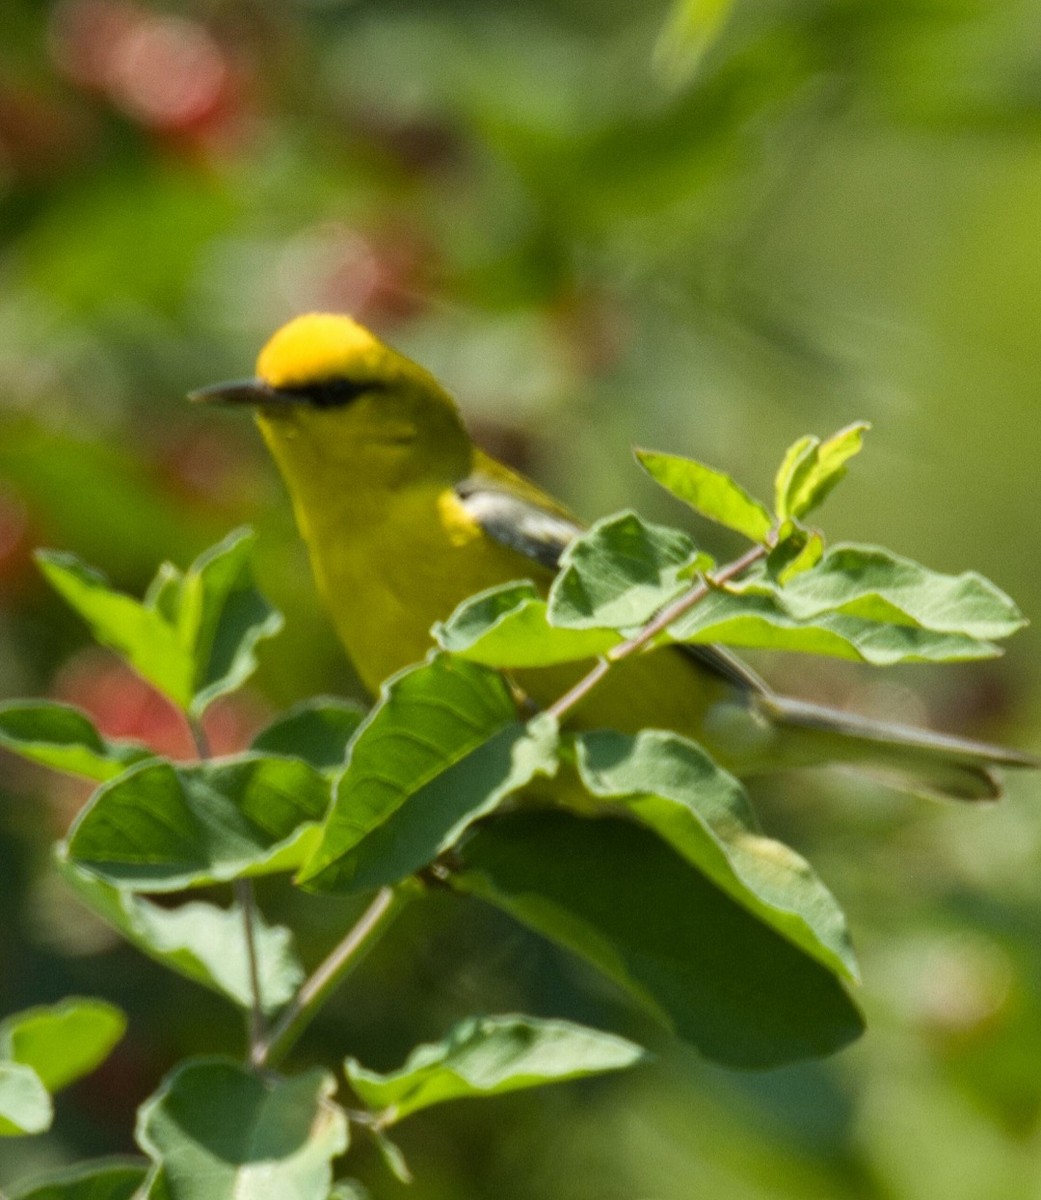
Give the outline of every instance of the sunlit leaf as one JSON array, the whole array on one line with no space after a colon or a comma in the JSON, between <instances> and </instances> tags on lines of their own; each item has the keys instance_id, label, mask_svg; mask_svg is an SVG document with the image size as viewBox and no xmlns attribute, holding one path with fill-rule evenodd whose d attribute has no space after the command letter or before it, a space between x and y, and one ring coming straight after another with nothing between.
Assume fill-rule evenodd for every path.
<instances>
[{"instance_id":1,"label":"sunlit leaf","mask_svg":"<svg viewBox=\"0 0 1041 1200\"><path fill-rule=\"evenodd\" d=\"M861 450L864 434L871 426L865 422L858 422L844 428L823 441L811 436L802 438L789 448L776 477L776 509L779 519L800 518L821 504L846 473L846 462Z\"/></svg>"},{"instance_id":2,"label":"sunlit leaf","mask_svg":"<svg viewBox=\"0 0 1041 1200\"><path fill-rule=\"evenodd\" d=\"M476 827L463 847L463 869L450 877L453 886L496 905L526 925L588 959L710 1059L735 1066L763 1067L831 1053L857 1037L864 1026L859 1012L832 973L726 895L652 833L627 819L585 819L559 811L508 814Z\"/></svg>"},{"instance_id":3,"label":"sunlit leaf","mask_svg":"<svg viewBox=\"0 0 1041 1200\"><path fill-rule=\"evenodd\" d=\"M781 537L766 558L766 570L768 575L782 585L787 584L798 575L813 568L820 560L824 553L825 545L823 536L817 531L806 530L800 527L792 528L793 523L785 522L789 528L785 536Z\"/></svg>"},{"instance_id":4,"label":"sunlit leaf","mask_svg":"<svg viewBox=\"0 0 1041 1200\"><path fill-rule=\"evenodd\" d=\"M102 1000L72 997L49 1006L35 1007L18 1013L0 1022L0 1060L14 1061L32 1068L48 1091L55 1092L94 1070L108 1055L125 1031L126 1017L118 1008Z\"/></svg>"},{"instance_id":5,"label":"sunlit leaf","mask_svg":"<svg viewBox=\"0 0 1041 1200\"><path fill-rule=\"evenodd\" d=\"M178 767L160 760L142 764L100 788L74 824L67 840L68 858L112 883L154 891L171 891L249 875L296 869L316 842L317 828L328 804L329 783L318 771L300 760L250 754Z\"/></svg>"},{"instance_id":6,"label":"sunlit leaf","mask_svg":"<svg viewBox=\"0 0 1041 1200\"><path fill-rule=\"evenodd\" d=\"M442 648L470 661L501 668L541 667L593 658L603 654L623 640L614 630L561 628L549 625L546 602L532 583L524 581L505 584L478 594L463 602L445 622L434 625L433 634Z\"/></svg>"},{"instance_id":7,"label":"sunlit leaf","mask_svg":"<svg viewBox=\"0 0 1041 1200\"><path fill-rule=\"evenodd\" d=\"M113 778L132 764L153 756L151 751L139 744L103 738L87 715L74 707L54 702L35 701L31 702L13 702L0 705L0 747L47 767L100 782Z\"/></svg>"},{"instance_id":8,"label":"sunlit leaf","mask_svg":"<svg viewBox=\"0 0 1041 1200\"><path fill-rule=\"evenodd\" d=\"M138 1144L161 1168L168 1200L327 1200L332 1182L331 1160L344 1152L348 1144L347 1118L332 1100L336 1081L320 1069L290 1078L255 1074L238 1064L224 1059L195 1059L178 1066L139 1111L136 1135Z\"/></svg>"},{"instance_id":9,"label":"sunlit leaf","mask_svg":"<svg viewBox=\"0 0 1041 1200\"><path fill-rule=\"evenodd\" d=\"M971 660L992 657L1000 653L996 646L961 634L939 633L906 625L885 624L844 613L827 612L803 621L784 611L773 596L715 591L673 623L668 632L673 640L764 648L825 655L887 666L900 662L942 662Z\"/></svg>"},{"instance_id":10,"label":"sunlit leaf","mask_svg":"<svg viewBox=\"0 0 1041 1200\"><path fill-rule=\"evenodd\" d=\"M188 708L193 694L193 663L174 626L156 610L114 589L103 575L79 561L73 554L57 551L39 551L36 556L42 571L56 591L86 620L95 638L121 655L148 681L182 708Z\"/></svg>"},{"instance_id":11,"label":"sunlit leaf","mask_svg":"<svg viewBox=\"0 0 1041 1200\"><path fill-rule=\"evenodd\" d=\"M247 560L256 535L241 528L201 555L183 574L167 563L162 566L142 602L114 589L104 576L67 553L41 550L36 556L42 571L65 600L86 620L97 640L121 654L143 677L185 711L197 718L214 698L240 686L256 668L256 642L277 632L283 620L252 585Z\"/></svg>"},{"instance_id":12,"label":"sunlit leaf","mask_svg":"<svg viewBox=\"0 0 1041 1200\"><path fill-rule=\"evenodd\" d=\"M53 1108L50 1096L39 1077L32 1068L19 1063L0 1061L0 1137L40 1133L49 1128L53 1118Z\"/></svg>"},{"instance_id":13,"label":"sunlit leaf","mask_svg":"<svg viewBox=\"0 0 1041 1200\"><path fill-rule=\"evenodd\" d=\"M84 903L136 947L165 966L228 997L239 1006L248 1009L252 1003L250 969L243 934L243 914L236 904L226 910L210 903L193 901L167 909L107 882L58 855L57 864L63 876ZM263 1008L270 1011L289 1001L305 974L294 952L291 932L282 925L269 926L259 912L253 912L253 934Z\"/></svg>"},{"instance_id":14,"label":"sunlit leaf","mask_svg":"<svg viewBox=\"0 0 1041 1200\"><path fill-rule=\"evenodd\" d=\"M455 842L468 825L538 773L549 774L555 767L555 725L537 722L530 730L517 720L517 707L502 676L481 667L440 655L429 662L399 674L385 686L379 704L360 727L352 743L348 765L339 781L321 845L299 875L301 881L318 890L355 890L397 881L425 864Z\"/></svg>"},{"instance_id":15,"label":"sunlit leaf","mask_svg":"<svg viewBox=\"0 0 1041 1200\"><path fill-rule=\"evenodd\" d=\"M675 496L707 518L733 530L756 542L764 542L771 531L773 520L768 509L723 472L686 457L637 449L635 453L640 465L660 484Z\"/></svg>"},{"instance_id":16,"label":"sunlit leaf","mask_svg":"<svg viewBox=\"0 0 1041 1200\"><path fill-rule=\"evenodd\" d=\"M369 1108L381 1114L382 1124L393 1124L426 1107L454 1099L495 1094L631 1067L647 1057L640 1047L620 1037L564 1021L543 1020L521 1015L472 1017L455 1026L442 1041L417 1047L398 1071L382 1075L363 1068L354 1058L346 1059L345 1070L352 1087Z\"/></svg>"},{"instance_id":17,"label":"sunlit leaf","mask_svg":"<svg viewBox=\"0 0 1041 1200\"><path fill-rule=\"evenodd\" d=\"M713 560L699 551L687 534L671 528L648 524L633 512L623 512L603 519L569 544L561 560L561 569L550 590L547 619L554 625L574 629L624 629L641 626L670 601L686 590L696 572L710 568Z\"/></svg>"},{"instance_id":18,"label":"sunlit leaf","mask_svg":"<svg viewBox=\"0 0 1041 1200\"><path fill-rule=\"evenodd\" d=\"M770 595L783 610L798 620L809 621L827 613L840 613L871 621L912 626L942 634L955 634L983 641L1008 637L1027 623L1012 599L976 571L953 575L937 573L879 547L843 543L829 548L817 565L783 582L783 588L761 572L733 585L733 591Z\"/></svg>"},{"instance_id":19,"label":"sunlit leaf","mask_svg":"<svg viewBox=\"0 0 1041 1200\"><path fill-rule=\"evenodd\" d=\"M717 766L697 745L675 734L648 730L634 737L610 731L593 732L576 737L577 763L582 781L592 795L625 807L748 911L837 974L856 980L857 969L844 916L834 898L804 859L788 847L761 834L741 783Z\"/></svg>"}]
</instances>

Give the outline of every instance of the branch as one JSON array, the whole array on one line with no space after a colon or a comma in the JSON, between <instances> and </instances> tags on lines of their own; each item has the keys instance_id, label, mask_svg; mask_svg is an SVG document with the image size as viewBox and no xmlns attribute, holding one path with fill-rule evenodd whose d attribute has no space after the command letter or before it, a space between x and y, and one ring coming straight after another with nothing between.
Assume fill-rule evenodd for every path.
<instances>
[{"instance_id":1,"label":"branch","mask_svg":"<svg viewBox=\"0 0 1041 1200\"><path fill-rule=\"evenodd\" d=\"M395 887L382 887L357 922L301 987L293 999L282 1012L265 1042L258 1047L254 1059L255 1066L269 1068L276 1066L290 1049L317 1013L325 999L360 961L362 950L370 948L375 934L387 928L414 893L415 887L406 882Z\"/></svg>"},{"instance_id":2,"label":"branch","mask_svg":"<svg viewBox=\"0 0 1041 1200\"><path fill-rule=\"evenodd\" d=\"M250 879L236 879L233 884L234 898L242 911L244 937L247 959L250 988L250 1007L248 1015L249 1062L252 1067L260 1066L258 1058L265 1041L266 1027L263 1011L255 933L256 913L255 889ZM200 720L187 717L187 722L199 760L204 761L211 757L211 746Z\"/></svg>"},{"instance_id":3,"label":"branch","mask_svg":"<svg viewBox=\"0 0 1041 1200\"><path fill-rule=\"evenodd\" d=\"M769 546L757 544L738 559L699 581L693 588L665 607L635 635L599 659L591 670L545 711L558 720L578 704L608 673L612 665L641 650L661 632L705 598L714 587L718 587L739 575L768 554Z\"/></svg>"}]
</instances>

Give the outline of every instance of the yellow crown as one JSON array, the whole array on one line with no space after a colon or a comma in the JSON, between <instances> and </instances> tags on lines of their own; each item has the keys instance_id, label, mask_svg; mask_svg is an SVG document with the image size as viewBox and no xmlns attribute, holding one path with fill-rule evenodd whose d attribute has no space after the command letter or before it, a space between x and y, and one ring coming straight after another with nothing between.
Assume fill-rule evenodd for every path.
<instances>
[{"instance_id":1,"label":"yellow crown","mask_svg":"<svg viewBox=\"0 0 1041 1200\"><path fill-rule=\"evenodd\" d=\"M297 387L339 377L356 378L374 375L383 367L389 352L369 331L349 317L335 314L313 313L297 317L279 329L264 346L257 359L256 372L259 378L272 387Z\"/></svg>"}]
</instances>

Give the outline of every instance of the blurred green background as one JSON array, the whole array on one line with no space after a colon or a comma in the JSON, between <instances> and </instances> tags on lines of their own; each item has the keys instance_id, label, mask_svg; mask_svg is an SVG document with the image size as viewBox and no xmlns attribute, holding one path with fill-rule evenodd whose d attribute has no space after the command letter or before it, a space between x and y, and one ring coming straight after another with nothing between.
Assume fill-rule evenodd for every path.
<instances>
[{"instance_id":1,"label":"blurred green background","mask_svg":"<svg viewBox=\"0 0 1041 1200\"><path fill-rule=\"evenodd\" d=\"M187 389L249 371L258 347L282 320L312 308L349 311L431 368L456 392L483 445L536 476L589 518L631 503L652 519L687 520L631 463L632 443L700 456L762 492L787 443L864 417L875 423L867 449L822 516L831 537L880 542L941 570L981 569L1013 594L1036 623L993 665L884 672L794 658L759 664L790 692L1041 749L1041 418L1041 1L1027 0L688 0L679 7L605 0L233 0L161 5L140 0L4 0L0 46L0 699L48 693L86 706L108 733L142 737L175 756L190 750L168 709L103 653L45 589L29 555L41 543L74 550L136 590L164 557L181 564L236 523L259 528L258 579L289 620L248 691L218 707L210 732L219 748L236 748L275 708L318 691L350 692L353 679L318 605L281 485L249 422L188 407ZM519 1009L601 1023L649 1041L660 1060L633 1076L432 1111L402 1129L418 1200L667 1200L852 1197L867 1200L1031 1200L1041 1193L1041 781L1019 777L997 809L932 805L821 773L756 787L767 828L808 854L847 909L864 969L868 1035L834 1060L757 1075L722 1073L665 1037L593 974L480 905L439 899L406 916L316 1026L300 1057L335 1065L346 1052L384 1069L470 1011ZM115 943L48 872L48 848L84 798L80 789L4 759L0 779L0 1014L75 992L106 996L130 1008L131 1032L105 1069L61 1098L52 1135L0 1144L0 1186L44 1166L131 1147L132 1112L178 1057L236 1044L239 1016ZM348 919L350 905L297 899L268 882L264 906L300 924L302 949L313 961ZM406 1195L364 1146L353 1161L377 1197ZM706 527L694 528L716 552L733 548Z\"/></svg>"}]
</instances>

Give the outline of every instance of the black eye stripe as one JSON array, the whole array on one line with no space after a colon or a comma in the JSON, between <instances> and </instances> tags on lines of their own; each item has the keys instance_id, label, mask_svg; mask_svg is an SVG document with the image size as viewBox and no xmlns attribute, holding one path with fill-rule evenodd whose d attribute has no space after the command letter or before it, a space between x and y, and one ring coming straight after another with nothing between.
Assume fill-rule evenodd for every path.
<instances>
[{"instance_id":1,"label":"black eye stripe","mask_svg":"<svg viewBox=\"0 0 1041 1200\"><path fill-rule=\"evenodd\" d=\"M365 393L377 392L386 390L388 384L379 380L355 380L339 377L304 385L278 388L277 391L290 398L308 403L317 408L326 408L343 407Z\"/></svg>"}]
</instances>

